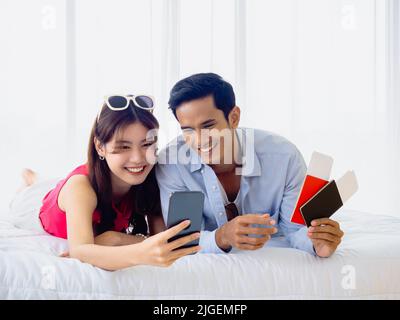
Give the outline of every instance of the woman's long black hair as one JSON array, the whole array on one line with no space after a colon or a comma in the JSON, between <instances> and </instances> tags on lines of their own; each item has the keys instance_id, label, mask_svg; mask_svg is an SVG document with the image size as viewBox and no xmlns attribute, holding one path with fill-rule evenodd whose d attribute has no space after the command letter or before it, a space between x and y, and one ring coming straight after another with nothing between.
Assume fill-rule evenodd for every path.
<instances>
[{"instance_id":1,"label":"woman's long black hair","mask_svg":"<svg viewBox=\"0 0 400 320\"><path fill-rule=\"evenodd\" d=\"M100 223L95 225L95 234L100 234L106 231L113 230L116 213L112 206L112 187L110 170L106 161L100 159L94 143L94 137L102 144L105 144L111 140L115 134L129 125L138 122L148 129L158 129L159 125L157 120L149 111L134 107L131 101L127 109L119 111L114 111L110 109L104 104L101 111L99 119L96 119L91 131L88 149L88 163L89 179L97 197L97 209L100 213L101 218ZM143 183L139 185L133 185L129 191L133 206L133 211L130 218L130 224L134 227L131 233L134 234L140 233L147 234L148 230L145 215L161 215L161 209L158 185L155 176L155 168L153 167Z\"/></svg>"}]
</instances>

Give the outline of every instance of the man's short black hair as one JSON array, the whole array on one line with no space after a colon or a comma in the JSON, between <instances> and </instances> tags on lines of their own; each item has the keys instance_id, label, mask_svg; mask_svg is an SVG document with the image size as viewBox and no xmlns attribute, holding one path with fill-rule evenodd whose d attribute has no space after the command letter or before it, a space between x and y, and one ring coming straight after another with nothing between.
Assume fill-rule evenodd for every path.
<instances>
[{"instance_id":1,"label":"man's short black hair","mask_svg":"<svg viewBox=\"0 0 400 320\"><path fill-rule=\"evenodd\" d=\"M236 105L235 96L232 85L226 81L220 76L214 73L201 73L192 75L177 82L171 90L168 104L174 115L176 118L176 110L182 103L206 97L212 95L217 108L223 111L225 117L228 121L228 116L230 112Z\"/></svg>"}]
</instances>

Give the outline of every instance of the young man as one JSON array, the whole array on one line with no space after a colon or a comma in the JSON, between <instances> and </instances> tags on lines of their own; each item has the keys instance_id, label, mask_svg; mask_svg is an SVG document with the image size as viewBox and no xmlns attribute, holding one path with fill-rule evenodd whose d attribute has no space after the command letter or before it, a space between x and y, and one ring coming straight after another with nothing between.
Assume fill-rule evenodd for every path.
<instances>
[{"instance_id":1,"label":"young man","mask_svg":"<svg viewBox=\"0 0 400 320\"><path fill-rule=\"evenodd\" d=\"M169 102L169 106L180 125L183 134L177 138L176 143L171 143L160 154L160 163L156 172L161 194L163 217L167 221L169 197L172 192L190 190L202 191L205 195L203 218L203 228L200 239L201 252L218 253L229 252L232 247L245 250L254 250L260 248L274 235L284 235L292 247L323 257L331 256L341 241L343 234L338 223L330 219L315 220L310 228L289 222L306 172L306 165L300 152L293 144L284 138L270 132L255 129L239 128L240 110L235 101L235 96L232 86L218 75L211 73L193 75L178 82L171 90Z\"/></svg>"}]
</instances>

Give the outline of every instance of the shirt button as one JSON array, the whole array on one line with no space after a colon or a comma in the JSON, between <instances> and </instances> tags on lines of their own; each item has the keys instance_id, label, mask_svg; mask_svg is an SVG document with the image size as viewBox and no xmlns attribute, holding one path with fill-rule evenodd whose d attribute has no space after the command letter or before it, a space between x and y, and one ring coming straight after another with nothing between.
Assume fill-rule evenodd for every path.
<instances>
[{"instance_id":1,"label":"shirt button","mask_svg":"<svg viewBox=\"0 0 400 320\"><path fill-rule=\"evenodd\" d=\"M201 169L201 173L203 174L204 173L204 169Z\"/></svg>"},{"instance_id":2,"label":"shirt button","mask_svg":"<svg viewBox=\"0 0 400 320\"><path fill-rule=\"evenodd\" d=\"M214 191L217 190L217 186L213 185L215 186L212 186L212 188Z\"/></svg>"},{"instance_id":3,"label":"shirt button","mask_svg":"<svg viewBox=\"0 0 400 320\"><path fill-rule=\"evenodd\" d=\"M219 215L222 216L223 216L224 213L223 212L219 212Z\"/></svg>"}]
</instances>

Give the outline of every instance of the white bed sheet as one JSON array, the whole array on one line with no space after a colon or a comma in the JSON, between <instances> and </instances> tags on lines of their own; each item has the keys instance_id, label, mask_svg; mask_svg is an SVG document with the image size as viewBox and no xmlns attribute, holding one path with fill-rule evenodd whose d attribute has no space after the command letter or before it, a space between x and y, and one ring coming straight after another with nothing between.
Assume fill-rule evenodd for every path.
<instances>
[{"instance_id":1,"label":"white bed sheet","mask_svg":"<svg viewBox=\"0 0 400 320\"><path fill-rule=\"evenodd\" d=\"M234 251L229 254L199 254L182 258L168 268L163 268L148 266L137 266L114 272L105 271L74 259L57 257L67 249L67 241L46 234L39 226L36 213L40 204L40 200L48 186L44 184L28 191L14 202L10 215L5 215L0 221L0 299L7 299L400 299L400 219L393 217L342 209L333 217L340 222L345 235L342 243L334 255L326 259L315 257L305 252L289 248L284 238L274 238L262 249L255 251Z\"/></svg>"}]
</instances>

